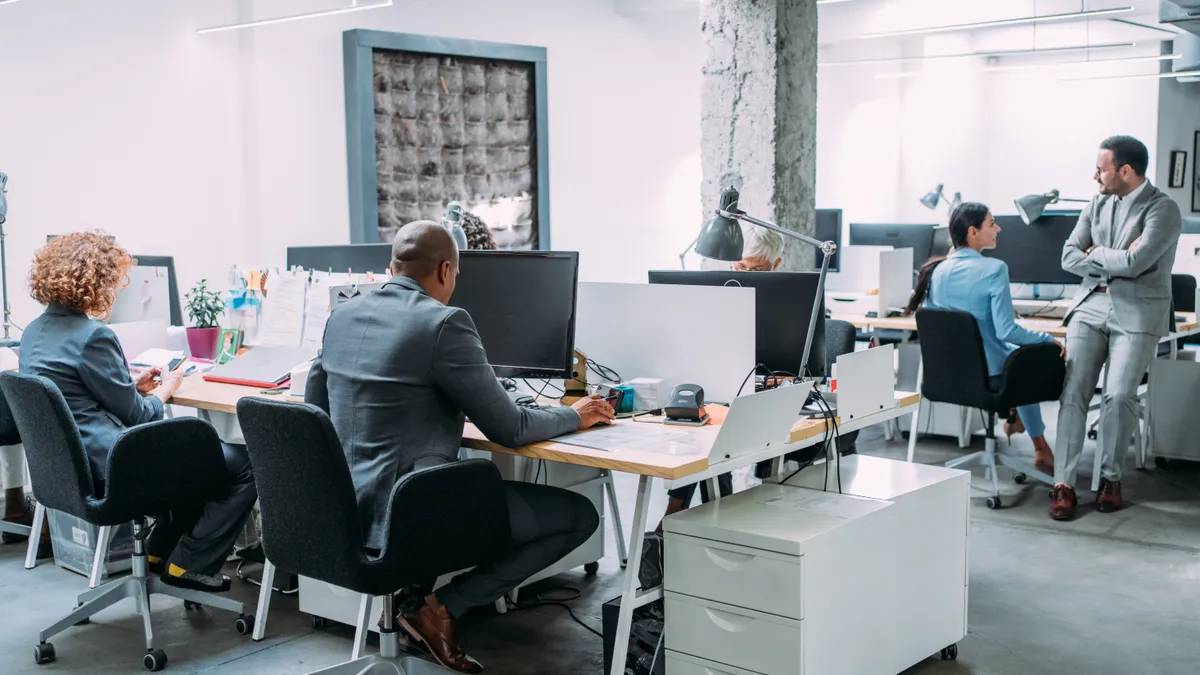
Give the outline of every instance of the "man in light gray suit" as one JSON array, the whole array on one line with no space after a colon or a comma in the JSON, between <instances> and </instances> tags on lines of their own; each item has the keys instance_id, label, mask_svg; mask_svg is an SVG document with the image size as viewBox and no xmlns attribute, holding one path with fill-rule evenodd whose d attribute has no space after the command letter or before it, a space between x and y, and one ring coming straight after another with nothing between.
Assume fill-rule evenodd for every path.
<instances>
[{"instance_id":1,"label":"man in light gray suit","mask_svg":"<svg viewBox=\"0 0 1200 675\"><path fill-rule=\"evenodd\" d=\"M327 324L322 351L313 366L306 386L306 400L328 411L346 452L357 494L367 546L378 549L384 546L386 505L394 485L407 472L457 460L466 415L491 440L507 447L518 447L613 420L615 411L599 397L586 398L572 406L540 410L517 407L497 380L471 318L465 310L446 306L455 288L459 261L457 248L447 229L432 221L419 221L400 228L392 247L391 279L379 291L349 300L333 312ZM505 557L456 577L450 584L427 596L419 610L399 617L400 625L444 666L461 673L481 673L483 668L460 648L455 621L473 607L490 604L585 542L598 527L599 517L589 499L565 489L509 481L507 495L511 526L511 548Z\"/></svg>"},{"instance_id":2,"label":"man in light gray suit","mask_svg":"<svg viewBox=\"0 0 1200 675\"><path fill-rule=\"evenodd\" d=\"M1084 278L1067 315L1067 370L1058 421L1058 449L1049 513L1056 521L1073 519L1078 501L1073 487L1084 442L1087 411L1104 364L1109 363L1100 413L1103 463L1097 510L1106 514L1122 508L1121 479L1124 460L1137 420L1136 390L1154 358L1159 340L1169 332L1171 306L1171 273L1181 228L1180 208L1144 177L1150 158L1146 147L1133 137L1116 136L1102 142L1095 175L1100 191L1084 211L1063 249L1063 268Z\"/></svg>"}]
</instances>

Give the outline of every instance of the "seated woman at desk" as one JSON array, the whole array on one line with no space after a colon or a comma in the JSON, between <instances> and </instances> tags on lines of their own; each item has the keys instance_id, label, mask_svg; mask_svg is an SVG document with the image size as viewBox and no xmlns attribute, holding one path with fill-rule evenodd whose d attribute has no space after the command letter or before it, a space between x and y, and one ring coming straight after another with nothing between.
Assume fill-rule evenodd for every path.
<instances>
[{"instance_id":1,"label":"seated woman at desk","mask_svg":"<svg viewBox=\"0 0 1200 675\"><path fill-rule=\"evenodd\" d=\"M982 251L994 248L1000 231L986 205L967 202L956 207L950 215L949 231L953 248L947 257L930 260L921 268L916 286L904 315L912 315L920 306L967 311L976 318L981 335L992 386L997 386L1007 358L1018 346L1056 341L1050 335L1025 329L1016 322L1009 283L1008 267L1004 261L983 256ZM1017 407L1014 422L1004 424L1006 435L1028 431L1035 448L1035 467L1044 473L1053 474L1053 453L1044 436L1045 428L1039 404Z\"/></svg>"},{"instance_id":2,"label":"seated woman at desk","mask_svg":"<svg viewBox=\"0 0 1200 675\"><path fill-rule=\"evenodd\" d=\"M164 406L180 386L181 374L150 369L133 378L115 333L100 320L110 313L118 291L129 283L128 272L135 260L110 237L96 233L76 233L56 238L35 253L30 276L31 296L47 309L24 330L19 357L19 372L48 378L61 391L80 434L98 494L103 492L102 479L110 452L125 429L164 418ZM219 573L257 497L245 446L223 445L226 464L231 480L224 497L174 515L170 521L159 521L147 541L150 564L168 585L208 592L227 592L231 581Z\"/></svg>"}]
</instances>

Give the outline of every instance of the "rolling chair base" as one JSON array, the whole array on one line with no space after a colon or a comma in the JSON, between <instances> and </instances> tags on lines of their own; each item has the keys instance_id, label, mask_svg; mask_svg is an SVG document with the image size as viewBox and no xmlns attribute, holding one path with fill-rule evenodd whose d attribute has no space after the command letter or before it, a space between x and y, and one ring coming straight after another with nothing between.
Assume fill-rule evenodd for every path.
<instances>
[{"instance_id":1,"label":"rolling chair base","mask_svg":"<svg viewBox=\"0 0 1200 675\"><path fill-rule=\"evenodd\" d=\"M143 621L146 651L142 664L149 670L156 671L166 666L166 654L160 649L156 649L150 615L150 595L160 595L183 599L187 609L203 605L239 614L235 626L240 634L250 633L254 617L245 615L244 603L213 594L170 586L164 583L159 577L147 574L148 563L138 535L142 528L140 524L135 522L135 553L133 559L133 574L110 582L78 595L78 607L41 632L34 656L38 665L55 660L54 648L47 640L71 627L88 622L92 616L127 598L133 598Z\"/></svg>"},{"instance_id":2,"label":"rolling chair base","mask_svg":"<svg viewBox=\"0 0 1200 675\"><path fill-rule=\"evenodd\" d=\"M996 450L996 438L990 435L985 440L985 449L944 463L947 468L982 465L987 468L992 484L991 496L985 501L989 509L996 509L1002 506L999 478L997 468L1001 466L1017 472L1014 481L1018 484L1024 484L1030 477L1049 485L1054 485L1053 477L1039 471L1030 463Z\"/></svg>"},{"instance_id":3,"label":"rolling chair base","mask_svg":"<svg viewBox=\"0 0 1200 675\"><path fill-rule=\"evenodd\" d=\"M316 671L312 671L308 675L451 675L455 672L438 665L407 654L401 655L398 629L394 624L395 611L394 598L390 595L382 596L382 617L380 637L380 654L359 657L365 648L371 602L371 596L362 593L356 628L355 644L350 661L345 662Z\"/></svg>"}]
</instances>

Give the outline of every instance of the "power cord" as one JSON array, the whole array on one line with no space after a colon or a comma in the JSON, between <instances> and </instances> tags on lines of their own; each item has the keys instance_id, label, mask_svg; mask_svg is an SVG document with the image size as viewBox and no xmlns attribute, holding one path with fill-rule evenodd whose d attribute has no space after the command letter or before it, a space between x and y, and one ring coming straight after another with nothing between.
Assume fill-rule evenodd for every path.
<instances>
[{"instance_id":1,"label":"power cord","mask_svg":"<svg viewBox=\"0 0 1200 675\"><path fill-rule=\"evenodd\" d=\"M567 603L581 598L581 592L577 589L565 586L549 589L536 593L534 602L528 603L510 603L510 612L522 611L542 606L559 606L566 609L572 620L593 634L603 639L603 634L582 621L574 612L573 608ZM564 591L575 594L565 598L543 598L546 594Z\"/></svg>"},{"instance_id":2,"label":"power cord","mask_svg":"<svg viewBox=\"0 0 1200 675\"><path fill-rule=\"evenodd\" d=\"M589 370L600 376L613 382L621 382L622 380L617 372L612 369L600 364L592 359L588 358L586 364Z\"/></svg>"}]
</instances>

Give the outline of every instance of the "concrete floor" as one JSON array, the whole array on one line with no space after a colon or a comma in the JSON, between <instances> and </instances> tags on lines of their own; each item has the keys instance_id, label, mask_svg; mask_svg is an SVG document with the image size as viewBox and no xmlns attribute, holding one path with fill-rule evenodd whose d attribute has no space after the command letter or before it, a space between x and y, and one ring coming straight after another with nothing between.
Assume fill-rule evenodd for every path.
<instances>
[{"instance_id":1,"label":"concrete floor","mask_svg":"<svg viewBox=\"0 0 1200 675\"><path fill-rule=\"evenodd\" d=\"M1200 467L1173 467L1145 472L1129 471L1124 487L1132 506L1118 514L1103 515L1086 508L1076 523L1054 523L1045 516L1046 490L1042 487L1017 488L1009 479L1005 510L989 511L975 499L971 543L970 634L961 644L958 662L924 661L904 675L1026 675L1070 673L1093 675L1195 675L1200 669ZM22 568L23 548L0 547L0 635L0 672L6 675L62 673L139 673L142 648L139 619L128 601L104 612L90 624L56 636L57 663L39 667L32 662L37 630L70 609L87 580L44 563L30 572ZM160 598L154 605L155 632L170 659L169 673L297 675L344 660L351 650L352 629L341 625L315 631L297 608L296 598L275 595L266 640L257 644L234 633L232 615L215 611L187 615L180 603ZM489 608L470 615L463 625L467 649L494 674L601 673L601 640L572 621L561 606L543 606L501 616ZM603 561L599 575L588 579L581 570L544 581L538 588L551 597L553 588L577 588L582 597L570 603L581 620L599 629L600 604L618 594L619 571L613 554ZM903 458L904 442L887 443L876 430L868 430L858 444L863 453ZM935 462L961 453L952 442L932 438L918 445L918 461ZM625 520L631 519L635 480L620 475L618 484ZM235 594L252 605L258 588L235 581ZM658 490L651 514L660 514L666 498ZM1031 454L1027 439L1014 439L1014 446ZM1093 495L1083 490L1080 501L1090 504Z\"/></svg>"}]
</instances>

